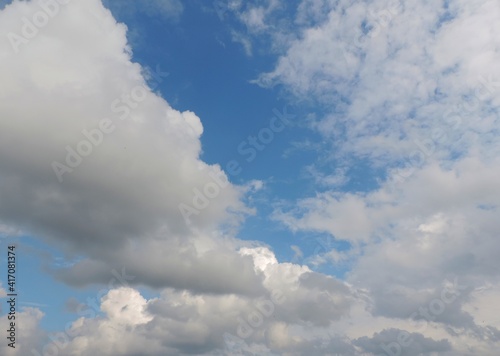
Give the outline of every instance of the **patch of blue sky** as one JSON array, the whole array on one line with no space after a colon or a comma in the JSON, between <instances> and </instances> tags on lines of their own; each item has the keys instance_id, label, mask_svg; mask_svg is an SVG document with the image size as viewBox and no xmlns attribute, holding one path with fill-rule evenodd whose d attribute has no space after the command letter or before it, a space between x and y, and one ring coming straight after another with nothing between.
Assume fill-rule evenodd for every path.
<instances>
[{"instance_id":1,"label":"patch of blue sky","mask_svg":"<svg viewBox=\"0 0 500 356\"><path fill-rule=\"evenodd\" d=\"M12 0L0 0L0 10L4 9L5 7L11 3L12 3Z\"/></svg>"},{"instance_id":2,"label":"patch of blue sky","mask_svg":"<svg viewBox=\"0 0 500 356\"><path fill-rule=\"evenodd\" d=\"M61 267L57 261L65 261L63 254L56 247L45 244L39 239L28 236L20 236L19 238L3 240L3 245L7 246L13 243L17 245L16 252L17 269L16 280L18 295L17 299L22 312L23 307L36 307L50 317L43 317L40 323L45 330L52 331L60 330L62 326L75 319L66 309L66 302L71 298L75 298L84 303L86 299L95 297L100 288L95 287L76 290L56 279L47 271L47 267ZM6 256L1 255L0 262L3 266L6 262ZM0 279L4 288L6 288L6 281L3 274ZM101 312L97 306L95 316Z\"/></svg>"},{"instance_id":3,"label":"patch of blue sky","mask_svg":"<svg viewBox=\"0 0 500 356\"><path fill-rule=\"evenodd\" d=\"M327 252L330 247L342 251L349 250L349 245L317 233L301 232L292 233L272 219L273 202L285 199L292 201L301 197L314 195L319 189L311 179L299 179L305 166L317 163L318 149L293 149L293 143L308 140L314 144L322 138L317 133L292 124L275 133L273 138L260 149L254 147L255 158L249 150L252 146L248 137L258 137L261 131L268 129L277 111L282 114L287 100L279 88L265 89L251 83L261 73L272 69L275 59L271 54L258 53L249 57L241 45L232 40L230 29L238 23L228 15L222 22L213 9L185 4L184 13L178 22L139 12L126 12L110 5L114 17L128 26L128 35L133 51L133 60L154 71L157 67L163 72L170 73L155 88L176 110L192 110L201 118L204 128L202 139L203 151L202 159L211 164L219 163L223 168L232 160L238 161L242 169L240 174L230 177L236 184L244 184L256 179L264 181L264 191L255 193L251 202L257 209L257 215L247 219L237 236L242 239L263 241L271 246L279 260L308 264L314 254ZM97 298L103 295L101 286L91 286L75 290L54 279L49 273L36 273L46 261L42 256L50 256L56 261L64 257L59 250L30 237L23 237L23 245L30 246L19 269L20 287L24 295L36 296L36 301L24 299L25 303L37 302L50 318L42 318L42 327L47 330L60 330L61 326L75 319L75 312L69 312L65 306L68 300L73 299L80 303L98 303ZM357 161L347 172L350 179L341 190L367 191L376 187L376 175L364 161ZM346 273L347 267L326 263L316 268L324 272L341 277ZM295 122L302 121L310 109L287 107L288 113L296 115ZM334 163L320 167L321 173L328 175L336 170ZM147 299L156 296L156 290L139 288ZM297 246L304 252L300 259L291 246ZM331 104L340 106L349 98L341 98ZM84 309L88 313L93 311L95 315L101 315L98 308ZM183 22L185 18L189 18L189 25Z\"/></svg>"},{"instance_id":4,"label":"patch of blue sky","mask_svg":"<svg viewBox=\"0 0 500 356\"><path fill-rule=\"evenodd\" d=\"M262 129L267 127L275 109L282 110L285 101L279 101L273 93L249 82L257 76L259 67L270 67L273 62L260 58L248 58L237 43L232 42L227 32L227 23L221 23L217 17L206 13L201 10L186 6L185 10L196 26L184 26L182 20L178 24L164 23L157 21L148 22L130 18L129 31L139 31L141 38L148 38L147 45L139 43L134 47L134 60L154 70L157 66L170 75L157 87L163 97L177 110L193 110L201 119L205 130L202 137L203 153L202 159L209 163L223 164L239 157L238 146L251 135L255 135ZM221 32L220 38L213 33Z\"/></svg>"}]
</instances>

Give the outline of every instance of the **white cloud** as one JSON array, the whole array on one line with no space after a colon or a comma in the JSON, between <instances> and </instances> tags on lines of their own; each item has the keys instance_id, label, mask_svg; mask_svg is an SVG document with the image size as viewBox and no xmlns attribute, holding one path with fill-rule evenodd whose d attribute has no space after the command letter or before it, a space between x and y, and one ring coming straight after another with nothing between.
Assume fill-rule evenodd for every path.
<instances>
[{"instance_id":1,"label":"white cloud","mask_svg":"<svg viewBox=\"0 0 500 356\"><path fill-rule=\"evenodd\" d=\"M346 314L352 301L348 287L336 279L311 272L307 267L290 264L279 264L271 250L237 240L227 235L220 225L249 212L241 201L244 193L262 188L262 182L254 181L245 188L232 185L218 166L209 166L200 160L202 123L193 112L179 112L148 88L142 67L131 61L131 51L126 40L126 31L97 0L74 0L65 6L30 40L21 44L16 54L8 40L0 44L1 67L0 102L0 192L2 224L15 227L82 257L72 266L51 270L56 277L73 286L97 283L112 288L101 300L102 316L93 318L83 315L51 339L37 326L42 314L33 308L33 332L25 333L25 346L20 342L19 355L56 347L60 354L154 355L213 351L223 347L223 333L237 333L240 321L272 303L274 310L262 309L271 314L248 337L248 345L261 350L271 343L263 332L277 323L324 326ZM23 16L30 18L40 9L35 2L15 2L0 13L0 28L4 31L19 31ZM202 207L204 201L194 189L214 188L215 181L225 186ZM163 292L159 298L147 300L130 286L150 286ZM191 224L186 224L179 210L179 203L197 205L200 213L191 215ZM57 177L53 169L54 160L72 170ZM65 157L72 148L82 157ZM95 141L88 155L82 153Z\"/></svg>"},{"instance_id":2,"label":"white cloud","mask_svg":"<svg viewBox=\"0 0 500 356\"><path fill-rule=\"evenodd\" d=\"M492 111L500 102L500 89L497 83L500 74L495 63L499 62L498 37L492 34L500 32L498 21L500 9L495 1L466 2L457 0L446 9L442 2L425 3L419 2L352 2L342 1L335 5L320 1L305 1L323 9L329 15L319 24L299 27L298 38L287 44L286 53L280 57L273 71L260 76L261 83L283 84L291 92L302 98L307 97L329 109L334 107L336 113L319 120L315 127L324 135L335 140L336 155L353 154L370 158L374 164L393 165L419 147L413 141L434 139L436 129L445 131L439 140L438 149L433 155L437 157L468 152L474 148L470 144L480 145L491 144L491 135L498 130L498 120L492 116ZM491 158L498 152L495 145L488 150ZM299 16L306 12L305 4L301 9ZM413 119L414 125L409 125L408 119ZM453 111L461 117L459 121Z\"/></svg>"},{"instance_id":3,"label":"white cloud","mask_svg":"<svg viewBox=\"0 0 500 356\"><path fill-rule=\"evenodd\" d=\"M246 55L250 57L251 57L253 53L252 44L251 40L245 36L245 35L234 30L232 30L231 33L232 41L238 43L242 45Z\"/></svg>"},{"instance_id":4,"label":"white cloud","mask_svg":"<svg viewBox=\"0 0 500 356\"><path fill-rule=\"evenodd\" d=\"M478 353L493 354L498 341L496 324L479 323L478 310L468 306L472 291L498 282L497 265L490 252L499 248L494 236L499 227L495 215L500 199L497 182L499 147L494 137L498 136L499 122L496 114L500 102L499 41L500 6L495 1L431 2L334 2L310 0L302 2L296 19L300 33L278 60L273 71L260 75L261 84L281 84L299 99L308 99L325 114L312 121L311 127L332 143L330 153L331 158L354 162L361 157L382 173L377 188L367 192L344 191L335 186L326 191L279 205L274 214L275 218L293 231L330 233L336 239L350 242L355 249L340 254L335 249L316 259L315 263L349 261L348 281L360 289L367 289L373 314L380 334L380 317L387 318L385 329L399 327L404 330L412 330L409 325L398 325L396 319L405 320L415 310L430 303L443 288L443 283L456 277L468 288L457 302L448 307L425 333L436 340L447 339L456 350L476 349ZM319 181L331 175L311 165L310 173Z\"/></svg>"},{"instance_id":5,"label":"white cloud","mask_svg":"<svg viewBox=\"0 0 500 356\"><path fill-rule=\"evenodd\" d=\"M5 330L5 337L0 344L0 353L7 356L14 355L26 355L31 354L31 350L37 348L48 335L41 329L39 324L44 315L41 311L35 308L26 308L20 309L16 306L17 309L15 314L16 320L9 320L6 316L2 316L0 323L2 330ZM15 343L15 348L8 347L8 343L12 341L5 338L8 336L6 331L11 328L10 322L16 323L14 327L16 336Z\"/></svg>"},{"instance_id":6,"label":"white cloud","mask_svg":"<svg viewBox=\"0 0 500 356\"><path fill-rule=\"evenodd\" d=\"M238 12L237 14L240 20L245 24L248 31L252 33L258 33L267 29L269 29L269 17L278 9L283 5L281 0L267 0L262 2L262 4L256 4L248 3L246 7Z\"/></svg>"},{"instance_id":7,"label":"white cloud","mask_svg":"<svg viewBox=\"0 0 500 356\"><path fill-rule=\"evenodd\" d=\"M96 264L93 272L109 275L109 271L126 265L157 269L169 262L153 257L157 253L146 249L160 246L173 250L183 249L196 260L197 229L211 231L221 223L240 218L225 211L230 209L238 214L249 212L240 201L242 190L230 184L218 165L209 166L200 160L201 146L199 138L203 130L200 120L193 112L179 112L148 88L140 65L131 62L124 26L116 23L110 13L96 0L84 1L76 0L59 8L59 12L27 43L21 43L17 55L7 40L0 45L2 83L0 87L1 132L0 155L0 215L3 224L61 243L65 249L86 253ZM2 32L21 30L23 16L30 18L41 11L39 5L33 2L15 2L0 13ZM190 217L191 225L187 226L179 208L180 204L198 207ZM137 245L143 246L143 261L156 261L161 264L139 264L131 251ZM195 189L200 189L202 193L218 191L215 197L203 202ZM164 80L154 72L149 85L157 85L154 81ZM121 258L114 251L122 251ZM30 105L24 105L29 96Z\"/></svg>"},{"instance_id":8,"label":"white cloud","mask_svg":"<svg viewBox=\"0 0 500 356\"><path fill-rule=\"evenodd\" d=\"M499 345L498 319L480 309L480 303L492 303L497 291L478 293L488 286L498 284L498 220L495 215L500 201L496 110L500 94L483 83L484 78L498 79L498 3L455 1L447 11L439 3L405 2L383 26L380 17L393 9L385 2L360 3L305 1L296 20L302 32L298 38L275 46L290 46L273 71L261 77L284 85L296 95L315 99L328 114L312 124L330 139L346 129L339 154L365 155L388 172L388 179L372 192L346 193L334 189L297 201L292 207L276 211L274 216L293 230L325 232L359 246L351 252L325 251L324 260L353 263L346 282L311 271L307 266L279 262L271 250L256 243L239 241L220 228L222 223L237 221L251 211L241 203L245 192L262 188L259 182L244 188L227 183L214 198L203 200L194 189L214 188L214 171L222 182L225 177L219 166L209 166L200 160L202 124L194 112L179 112L146 86L143 67L131 61L125 26L118 24L98 0L73 0L16 51L8 40L0 43L0 112L0 221L4 225L30 233L86 257L67 269L53 271L54 275L71 285L108 284L114 270L128 272L130 286L111 289L101 300L102 317L80 317L58 336L60 355L105 355L224 354L226 333L246 335L240 344L257 353L290 355L335 353L353 354L382 352L380 343L395 342L402 332L410 332L415 344L403 350L408 355L429 352L494 355ZM51 165L53 161L66 162L66 146L76 148L86 138L82 131L97 129L105 117L116 127L59 183ZM44 349L47 335L37 326L43 314L35 308L22 311L24 331L18 355ZM35 2L17 2L0 12L0 31L22 31L22 18L41 10ZM249 29L259 34L277 29L268 22L280 2L268 1L264 6L240 11ZM417 148L426 160L409 167L411 175L397 169L398 161ZM445 308L425 322L424 330L409 316L442 302ZM317 172L318 182L336 188L348 179L342 170L329 175ZM179 204L203 204L187 226L179 211ZM460 104L461 121L440 121L448 109ZM357 43L363 21L377 25L363 44ZM444 302L448 289L457 276L459 294L452 302ZM147 300L136 287L149 286L160 295ZM436 139L436 127L446 131L447 139ZM330 102L339 107L336 114L330 113Z\"/></svg>"},{"instance_id":9,"label":"white cloud","mask_svg":"<svg viewBox=\"0 0 500 356\"><path fill-rule=\"evenodd\" d=\"M315 339L324 339L324 330L307 336L295 335L296 330L306 330L313 324L318 330L347 314L354 297L346 285L332 278L311 271L306 267L289 264L280 264L268 248L247 248L241 253L252 256L256 266L266 277L264 292L254 297L234 294L221 295L193 293L185 290L163 289L157 297L146 299L135 289L128 287L113 288L100 299L101 316L90 319L86 313L58 333L45 343L39 340L35 349L40 351L44 348L57 348L60 355L91 355L99 352L109 355L132 355L137 352L142 355L187 354L219 355L228 351L229 345L227 335L232 335L232 339L238 341L241 347L260 352L273 350L279 354L295 354L294 348L307 350Z\"/></svg>"}]
</instances>

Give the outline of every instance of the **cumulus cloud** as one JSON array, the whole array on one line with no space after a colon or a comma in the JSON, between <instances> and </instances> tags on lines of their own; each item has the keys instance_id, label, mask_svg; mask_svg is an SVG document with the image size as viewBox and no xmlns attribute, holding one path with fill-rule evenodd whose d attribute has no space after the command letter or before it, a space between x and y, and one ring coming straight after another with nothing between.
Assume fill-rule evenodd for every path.
<instances>
[{"instance_id":1,"label":"cumulus cloud","mask_svg":"<svg viewBox=\"0 0 500 356\"><path fill-rule=\"evenodd\" d=\"M32 308L33 332L25 333L27 342L17 351L21 353L57 348L63 354L149 355L215 352L224 348L224 333L230 332L244 337L250 346L262 349L270 346L285 348L306 341L294 337L287 343L283 332L288 326L312 324L322 328L347 315L353 299L349 287L334 278L316 274L303 266L278 263L273 253L265 247L253 248L226 233L221 224L236 224L241 216L251 212L241 202L246 188L232 185L218 165L210 166L200 160L202 124L194 112L178 112L153 90L165 77L161 68L147 69L131 61L131 49L126 42L126 27L116 22L109 11L98 0L76 0L53 9L47 25L36 29L32 38L24 38L23 18L32 19L47 11L35 2L13 2L0 13L1 30L11 34L0 46L2 84L0 88L1 131L0 138L0 209L1 223L57 245L75 259L62 267L46 266L55 277L73 286L100 284L111 289L100 301L101 316L83 314L63 331L49 336L36 326L43 314ZM147 300L133 286L146 286L160 292L160 297ZM256 326L253 318L259 313L266 317ZM83 311L74 301L72 310Z\"/></svg>"},{"instance_id":2,"label":"cumulus cloud","mask_svg":"<svg viewBox=\"0 0 500 356\"><path fill-rule=\"evenodd\" d=\"M1 112L0 214L2 223L59 243L69 251L87 255L96 265L83 276L78 274L78 265L69 271L75 271L75 283L82 279L92 283L91 275L122 266L107 267L108 263L122 265L138 263L131 250L139 245L144 254L155 253L151 249L177 251L181 248L194 258L210 249L208 236L203 242L195 237L198 229L214 229L220 223L238 218L226 211L245 213L246 209L240 202L242 190L228 182L227 177L218 165L209 166L199 159L201 148L199 138L203 130L200 120L193 112L178 112L152 90L164 78L159 68L148 71L130 60L131 53L126 41L126 28L116 22L99 1L75 1L61 6L45 28L40 28L32 39L17 42L14 35L2 43L0 50L3 65L0 70L4 79L0 89ZM3 32L23 36L23 16L29 19L44 11L36 2L15 2L0 13ZM161 258L151 259L142 257L142 268L164 270L168 262ZM182 203L186 208L184 215L179 208ZM31 105L23 105L28 95ZM208 193L211 197L210 201L203 195Z\"/></svg>"},{"instance_id":3,"label":"cumulus cloud","mask_svg":"<svg viewBox=\"0 0 500 356\"><path fill-rule=\"evenodd\" d=\"M266 248L245 248L239 253L252 258L256 269L264 273L266 277L265 288L261 294L251 297L239 294L212 294L194 293L183 289L166 288L156 297L145 299L138 290L130 287L113 288L101 297L99 302L100 316L91 315L83 306L72 307L76 311L83 311L77 320L67 325L66 329L37 341L34 350L57 348L60 355L91 355L99 352L109 355L165 355L204 354L208 355L233 354L245 351L284 354L299 354L303 349L333 350L338 346L350 351L353 347L347 339L340 337L329 339L323 334L304 335L296 330L308 330L313 324L319 330L348 314L354 295L348 286L334 278L313 272L306 267L289 264L279 264L271 251Z\"/></svg>"},{"instance_id":4,"label":"cumulus cloud","mask_svg":"<svg viewBox=\"0 0 500 356\"><path fill-rule=\"evenodd\" d=\"M17 309L14 321L10 320L6 317L2 317L0 324L3 330L9 330L11 322L15 322L16 326L15 327L17 335L23 335L22 339L18 337L16 339L16 348L12 348L8 346L9 340L5 338L0 344L0 352L4 355L17 355L30 354L32 349L38 348L46 338L47 334L40 326L40 322L44 316L44 313L35 308L24 308L22 309Z\"/></svg>"}]
</instances>

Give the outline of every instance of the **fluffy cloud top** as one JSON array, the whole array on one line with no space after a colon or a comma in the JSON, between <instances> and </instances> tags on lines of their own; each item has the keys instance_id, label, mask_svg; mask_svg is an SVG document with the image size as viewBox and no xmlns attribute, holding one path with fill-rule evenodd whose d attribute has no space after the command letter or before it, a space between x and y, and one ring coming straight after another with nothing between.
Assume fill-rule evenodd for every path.
<instances>
[{"instance_id":1,"label":"fluffy cloud top","mask_svg":"<svg viewBox=\"0 0 500 356\"><path fill-rule=\"evenodd\" d=\"M150 264L139 264L147 271L172 269L168 258L153 258L155 251L185 251L183 258L196 258L212 248L196 237L200 229L208 231L237 216L226 211L243 213L247 209L239 202L243 190L232 185L218 166L209 166L199 159L201 148L199 138L203 130L200 120L193 112L178 112L154 92L154 88L165 79L160 68L148 71L130 60L130 49L127 44L125 26L117 23L99 1L77 1L51 8L51 13L34 2L15 2L0 13L2 32L8 34L0 48L2 84L0 90L0 109L2 113L0 140L0 214L2 223L59 243L69 251L87 255L96 263L92 269L86 269L86 279L78 273L79 264L73 268L73 283L93 283L91 276L101 272L99 266L112 265L107 271L127 264L136 275L141 273L132 267L138 259L134 253L149 255ZM182 203L190 207L187 224L179 208ZM206 205L196 193L206 194L207 188L212 197ZM40 29L33 24L45 16L49 22ZM155 286L168 284L169 276L152 282ZM18 39L30 31L35 28L33 38ZM205 271L218 269L211 262ZM130 252L139 245L143 252Z\"/></svg>"}]
</instances>

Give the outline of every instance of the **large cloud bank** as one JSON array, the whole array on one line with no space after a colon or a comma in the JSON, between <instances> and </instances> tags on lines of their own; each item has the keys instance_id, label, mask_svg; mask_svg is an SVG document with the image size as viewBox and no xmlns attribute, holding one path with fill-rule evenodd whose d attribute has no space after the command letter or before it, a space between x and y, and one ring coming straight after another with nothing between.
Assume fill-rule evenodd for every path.
<instances>
[{"instance_id":1,"label":"large cloud bank","mask_svg":"<svg viewBox=\"0 0 500 356\"><path fill-rule=\"evenodd\" d=\"M177 112L154 89L165 77L160 67L148 70L132 62L124 25L118 23L99 0L45 1L15 1L0 12L0 63L0 231L22 231L61 247L72 259L69 267L52 271L54 277L77 287L95 283L106 285L117 271L127 271L120 284L97 296L97 307L75 305L79 318L55 335L38 326L44 315L37 309L26 309L20 314L23 337L15 351L3 346L2 355L170 355L193 354L220 355L256 354L261 355L495 355L499 345L498 295L499 261L494 251L499 251L497 210L500 200L497 140L500 68L500 6L494 1L412 2L399 3L304 0L296 12L297 37L283 35L270 23L280 7L278 0L259 7L231 7L254 34L270 37L283 52L272 72L260 75L259 84L281 84L295 96L313 100L328 113L310 123L332 141L331 154L366 158L373 167L383 167L388 175L374 192L329 191L299 200L274 212L274 218L294 230L321 231L352 244L353 252L328 251L321 258L332 263L349 262L352 267L344 281L311 271L307 266L279 262L268 247L235 239L225 227L237 224L250 210L241 202L247 188L231 184L219 166L210 166L200 160L202 124L194 112ZM162 291L157 298L147 299L137 290L142 285ZM206 205L199 192L213 196ZM189 214L178 209L182 204L192 207Z\"/></svg>"}]
</instances>

